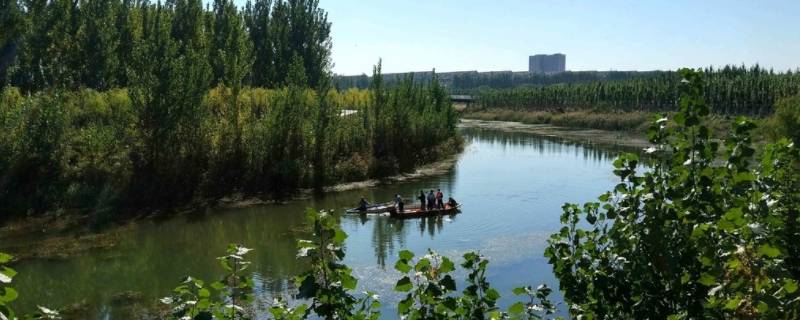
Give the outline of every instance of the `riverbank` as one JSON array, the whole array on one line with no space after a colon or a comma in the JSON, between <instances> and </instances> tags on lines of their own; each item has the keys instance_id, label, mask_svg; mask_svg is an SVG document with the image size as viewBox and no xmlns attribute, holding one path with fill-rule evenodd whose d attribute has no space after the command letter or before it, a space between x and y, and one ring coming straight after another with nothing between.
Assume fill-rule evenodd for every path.
<instances>
[{"instance_id":1,"label":"riverbank","mask_svg":"<svg viewBox=\"0 0 800 320\"><path fill-rule=\"evenodd\" d=\"M636 132L617 131L594 129L580 129L563 127L546 124L533 124L511 121L477 120L475 119L463 119L459 127L466 128L473 128L497 130L505 132L517 132L528 133L548 137L554 137L587 144L640 150L651 145L643 134Z\"/></svg>"},{"instance_id":2,"label":"riverbank","mask_svg":"<svg viewBox=\"0 0 800 320\"><path fill-rule=\"evenodd\" d=\"M624 133L623 135L646 141L646 132L651 122L658 117L658 113L636 111L632 112L598 112L590 110L559 111L523 111L495 108L466 110L462 115L462 119L475 120L513 122L529 125L547 125L540 128L529 128L525 130L535 130L549 135L552 128L570 129L558 131L584 130L589 129ZM714 115L706 117L704 124L718 137L727 137L731 129L733 117ZM757 122L758 128L753 133L753 139L758 146L774 139L774 134L769 126L770 118L758 118L753 120ZM589 136L596 134L605 137L599 140L607 140L608 133L598 132L587 132ZM666 117L671 117L673 113L667 113ZM642 145L635 141L633 144L637 146Z\"/></svg>"},{"instance_id":3,"label":"riverbank","mask_svg":"<svg viewBox=\"0 0 800 320\"><path fill-rule=\"evenodd\" d=\"M317 191L309 188L297 189L290 197L281 199L272 198L270 194L250 194L234 193L223 197L210 199L198 199L182 206L174 208L154 210L141 210L124 215L124 218L109 222L99 227L94 224L92 215L78 210L55 210L39 215L33 215L8 221L0 226L0 252L5 252L13 255L16 262L35 259L62 260L93 251L106 250L116 247L124 233L136 228L140 222L164 219L174 219L217 209L226 209L243 208L273 204L287 204L293 201L314 197ZM322 193L340 192L389 184L443 174L452 169L457 162L464 149L463 138L458 137L444 143L436 149L438 153L430 157L436 161L419 166L415 170L385 177L333 184L323 188Z\"/></svg>"},{"instance_id":4,"label":"riverbank","mask_svg":"<svg viewBox=\"0 0 800 320\"><path fill-rule=\"evenodd\" d=\"M502 121L517 122L527 124L544 124L563 127L593 129L642 132L646 131L648 123L654 116L654 114L646 112L612 113L599 113L585 110L561 112L549 111L522 111L495 108L491 109L471 110L464 112L463 117L467 119L494 121Z\"/></svg>"}]
</instances>

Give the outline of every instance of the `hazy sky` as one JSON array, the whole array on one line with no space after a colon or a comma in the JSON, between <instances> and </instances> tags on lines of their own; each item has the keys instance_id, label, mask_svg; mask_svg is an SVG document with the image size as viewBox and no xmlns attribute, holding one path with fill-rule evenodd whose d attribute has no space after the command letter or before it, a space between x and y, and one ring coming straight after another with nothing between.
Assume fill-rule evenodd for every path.
<instances>
[{"instance_id":1,"label":"hazy sky","mask_svg":"<svg viewBox=\"0 0 800 320\"><path fill-rule=\"evenodd\" d=\"M800 0L590 0L391 0L320 0L320 6L329 12L332 28L334 72L341 74L370 73L373 64L383 57L384 72L424 71L435 68L439 71L480 70L527 70L528 55L560 52L567 55L567 70L646 70L731 64L756 64L782 70L800 68Z\"/></svg>"}]
</instances>

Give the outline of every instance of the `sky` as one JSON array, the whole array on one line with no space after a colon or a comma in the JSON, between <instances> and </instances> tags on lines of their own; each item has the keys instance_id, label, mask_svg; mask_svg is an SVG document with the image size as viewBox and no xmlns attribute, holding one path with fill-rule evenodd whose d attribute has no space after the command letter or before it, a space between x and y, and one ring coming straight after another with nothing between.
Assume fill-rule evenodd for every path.
<instances>
[{"instance_id":1,"label":"sky","mask_svg":"<svg viewBox=\"0 0 800 320\"><path fill-rule=\"evenodd\" d=\"M590 0L365 0L320 0L320 6L328 12L332 30L334 73L347 75L370 73L374 64L382 58L384 73L435 70L440 72L473 70L484 71L527 71L528 56L540 53L565 53L567 70L669 70L685 67L721 66L727 64L756 64L781 70L800 68L800 0Z\"/></svg>"}]
</instances>

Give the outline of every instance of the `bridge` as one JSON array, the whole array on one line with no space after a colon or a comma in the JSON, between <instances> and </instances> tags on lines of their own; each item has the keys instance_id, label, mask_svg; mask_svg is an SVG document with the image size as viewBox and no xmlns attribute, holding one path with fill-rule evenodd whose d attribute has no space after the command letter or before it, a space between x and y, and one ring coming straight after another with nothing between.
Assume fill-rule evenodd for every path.
<instances>
[{"instance_id":1,"label":"bridge","mask_svg":"<svg viewBox=\"0 0 800 320\"><path fill-rule=\"evenodd\" d=\"M469 95L452 95L450 96L451 102L458 103L463 103L470 104L474 102L473 96Z\"/></svg>"}]
</instances>

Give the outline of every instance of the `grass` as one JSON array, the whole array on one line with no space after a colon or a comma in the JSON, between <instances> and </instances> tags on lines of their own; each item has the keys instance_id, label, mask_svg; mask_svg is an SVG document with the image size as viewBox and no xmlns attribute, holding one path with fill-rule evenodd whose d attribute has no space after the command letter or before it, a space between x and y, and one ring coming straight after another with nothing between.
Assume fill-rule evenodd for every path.
<instances>
[{"instance_id":1,"label":"grass","mask_svg":"<svg viewBox=\"0 0 800 320\"><path fill-rule=\"evenodd\" d=\"M549 124L564 127L611 130L616 131L639 131L644 132L655 114L644 112L622 112L614 113L583 110L560 112L532 111L533 112L502 109L483 109L485 110L468 111L464 114L463 118L472 119L498 121L510 121L519 122L527 124Z\"/></svg>"},{"instance_id":2,"label":"grass","mask_svg":"<svg viewBox=\"0 0 800 320\"><path fill-rule=\"evenodd\" d=\"M530 124L545 124L562 127L586 129L596 129L614 131L625 131L644 135L651 122L655 119L656 113L636 111L632 112L606 112L590 110L572 110L563 112L547 111L523 111L504 109L486 109L474 110L467 109L462 114L462 118L492 121L509 121ZM776 121L774 116L768 118L754 119L757 125L757 129L752 132L753 140L756 146L761 146L771 141L775 141L779 135L774 132L774 128ZM714 136L724 139L730 134L733 117L718 115L710 115L705 119L705 124L712 132ZM668 113L666 117L671 117L673 113Z\"/></svg>"}]
</instances>

